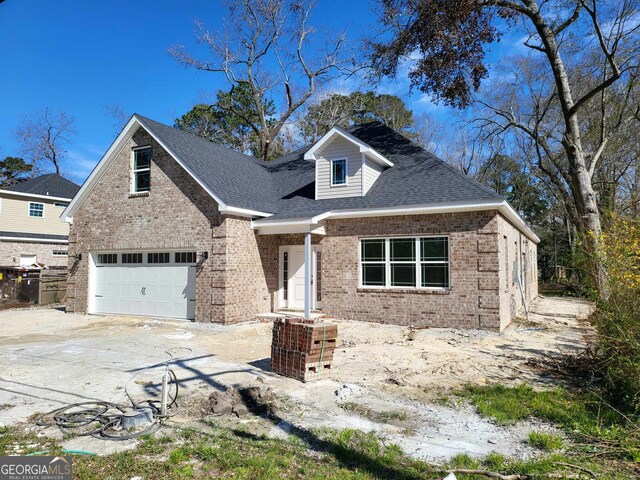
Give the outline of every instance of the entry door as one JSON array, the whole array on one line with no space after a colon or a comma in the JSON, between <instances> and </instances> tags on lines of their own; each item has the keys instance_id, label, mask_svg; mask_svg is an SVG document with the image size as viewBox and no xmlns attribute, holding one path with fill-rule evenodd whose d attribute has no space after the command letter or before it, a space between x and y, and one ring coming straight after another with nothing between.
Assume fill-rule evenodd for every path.
<instances>
[{"instance_id":1,"label":"entry door","mask_svg":"<svg viewBox=\"0 0 640 480\"><path fill-rule=\"evenodd\" d=\"M304 295L305 291L304 286L305 275L304 258L304 247L291 247L289 250L289 265L288 308L304 308Z\"/></svg>"},{"instance_id":2,"label":"entry door","mask_svg":"<svg viewBox=\"0 0 640 480\"><path fill-rule=\"evenodd\" d=\"M288 260L287 271L288 279L283 279L288 282L286 307L291 308L304 308L304 296L305 292L304 285L305 276L304 257L304 246L292 246L287 248L288 254ZM312 308L319 308L321 305L321 294L317 291L320 285L321 261L321 247L313 247L312 256Z\"/></svg>"}]
</instances>

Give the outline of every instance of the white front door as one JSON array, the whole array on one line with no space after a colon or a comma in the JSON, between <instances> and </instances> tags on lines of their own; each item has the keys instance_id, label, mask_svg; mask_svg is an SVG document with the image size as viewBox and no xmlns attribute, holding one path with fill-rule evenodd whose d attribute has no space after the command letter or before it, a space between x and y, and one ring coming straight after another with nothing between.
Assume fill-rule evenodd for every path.
<instances>
[{"instance_id":1,"label":"white front door","mask_svg":"<svg viewBox=\"0 0 640 480\"><path fill-rule=\"evenodd\" d=\"M291 308L304 308L304 296L305 292L304 283L305 279L304 252L304 247L290 247L289 252L289 266L288 307Z\"/></svg>"},{"instance_id":2,"label":"white front door","mask_svg":"<svg viewBox=\"0 0 640 480\"><path fill-rule=\"evenodd\" d=\"M282 273L283 281L287 283L286 288L286 293L281 304L283 307L299 309L304 308L305 282L305 267L304 262L305 258L303 246L291 246L285 247L281 255L287 254L286 267ZM319 283L319 278L318 257L321 251L321 247L314 246L312 254L312 308L319 308L321 298L317 291L317 287Z\"/></svg>"}]
</instances>

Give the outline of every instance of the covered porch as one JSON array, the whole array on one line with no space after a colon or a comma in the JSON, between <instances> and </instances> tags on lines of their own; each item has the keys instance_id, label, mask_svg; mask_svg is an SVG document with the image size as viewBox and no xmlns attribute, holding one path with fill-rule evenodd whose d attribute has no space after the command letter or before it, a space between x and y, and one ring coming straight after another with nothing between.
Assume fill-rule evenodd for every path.
<instances>
[{"instance_id":1,"label":"covered porch","mask_svg":"<svg viewBox=\"0 0 640 480\"><path fill-rule=\"evenodd\" d=\"M272 319L293 316L310 319L322 317L322 277L323 253L322 240L324 236L324 228L319 226L299 225L271 226L267 228L256 228L260 244L269 257L269 262L272 266L272 283L276 284L273 292L272 311L257 315L261 319Z\"/></svg>"}]
</instances>

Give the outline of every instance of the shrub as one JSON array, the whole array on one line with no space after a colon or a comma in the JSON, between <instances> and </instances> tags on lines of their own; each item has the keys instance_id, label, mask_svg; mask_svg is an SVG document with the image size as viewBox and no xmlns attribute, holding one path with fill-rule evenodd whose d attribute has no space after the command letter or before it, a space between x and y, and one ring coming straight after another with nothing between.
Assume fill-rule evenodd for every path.
<instances>
[{"instance_id":1,"label":"shrub","mask_svg":"<svg viewBox=\"0 0 640 480\"><path fill-rule=\"evenodd\" d=\"M610 222L610 229L599 238L601 260L606 269L608 280L608 293L607 298L599 302L598 310L591 319L599 332L599 373L603 376L605 397L620 409L640 414L640 221L613 217Z\"/></svg>"}]
</instances>

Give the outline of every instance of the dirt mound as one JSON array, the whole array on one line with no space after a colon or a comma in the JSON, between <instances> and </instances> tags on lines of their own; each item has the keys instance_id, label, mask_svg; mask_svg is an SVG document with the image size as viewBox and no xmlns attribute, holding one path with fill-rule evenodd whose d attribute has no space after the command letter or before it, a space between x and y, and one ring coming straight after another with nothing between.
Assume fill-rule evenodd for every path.
<instances>
[{"instance_id":1,"label":"dirt mound","mask_svg":"<svg viewBox=\"0 0 640 480\"><path fill-rule=\"evenodd\" d=\"M264 388L257 386L244 386L246 387L228 388L223 391L216 391L210 394L206 402L204 409L206 413L216 415L230 415L235 414L238 418L250 414L263 415L273 413L275 397L270 388Z\"/></svg>"}]
</instances>

